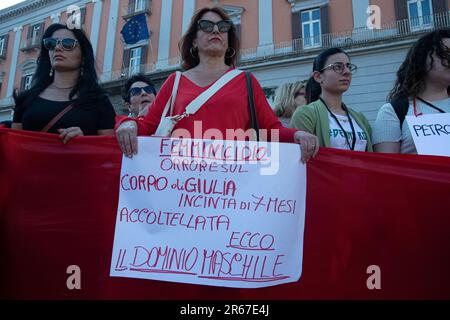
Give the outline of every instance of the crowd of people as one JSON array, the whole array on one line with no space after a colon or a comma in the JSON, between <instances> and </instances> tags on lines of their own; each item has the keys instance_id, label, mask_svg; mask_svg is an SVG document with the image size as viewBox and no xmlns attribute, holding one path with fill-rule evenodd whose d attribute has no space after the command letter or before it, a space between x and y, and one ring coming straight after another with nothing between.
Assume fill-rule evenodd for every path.
<instances>
[{"instance_id":1,"label":"crowd of people","mask_svg":"<svg viewBox=\"0 0 450 320\"><path fill-rule=\"evenodd\" d=\"M183 72L176 71L168 77L158 92L149 77L141 74L131 77L124 85L122 98L129 115L117 116L107 94L98 83L92 46L82 30L69 28L62 24L53 24L45 30L31 88L19 94L14 94L15 108L11 128L57 134L64 144L75 137L86 135L115 135L123 153L130 158L137 153L137 135L160 135L176 137L228 139L229 130L243 133L238 139L262 139L300 144L303 163L315 156L321 147L360 151L394 153L416 153L410 130L404 122L405 115L419 116L424 114L450 112L450 29L439 29L422 36L409 50L397 73L397 78L385 104L380 109L373 127L363 114L346 105L343 96L351 85L353 75L358 69L347 52L339 48L328 48L315 57L310 79L281 85L277 90L273 109L269 104L259 83L253 74L236 69L239 42L235 27L227 14L221 8L202 8L195 14L179 43Z\"/></svg>"}]
</instances>

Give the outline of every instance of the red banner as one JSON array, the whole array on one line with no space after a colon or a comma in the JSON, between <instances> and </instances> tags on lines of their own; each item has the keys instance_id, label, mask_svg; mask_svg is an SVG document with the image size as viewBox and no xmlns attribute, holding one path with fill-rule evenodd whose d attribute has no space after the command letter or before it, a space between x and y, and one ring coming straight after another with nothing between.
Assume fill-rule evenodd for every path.
<instances>
[{"instance_id":1,"label":"red banner","mask_svg":"<svg viewBox=\"0 0 450 320\"><path fill-rule=\"evenodd\" d=\"M302 277L295 283L260 289L234 289L123 278L110 278L109 274L118 198L121 154L115 139L107 137L80 137L63 146L55 135L0 129L0 298L50 299L289 299L450 299L450 158L408 155L389 155L342 151L322 148L318 157L308 164L308 187ZM69 276L66 271L72 264L81 268L81 290L68 290L66 283ZM366 271L372 264L379 267L381 289L368 289L367 281L371 274Z\"/></svg>"}]
</instances>

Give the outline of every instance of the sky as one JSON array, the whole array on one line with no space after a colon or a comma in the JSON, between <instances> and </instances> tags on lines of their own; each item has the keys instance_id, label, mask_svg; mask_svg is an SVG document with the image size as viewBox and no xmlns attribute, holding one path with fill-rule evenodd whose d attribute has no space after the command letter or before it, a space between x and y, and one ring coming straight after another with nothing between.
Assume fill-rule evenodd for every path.
<instances>
[{"instance_id":1,"label":"sky","mask_svg":"<svg viewBox=\"0 0 450 320\"><path fill-rule=\"evenodd\" d=\"M26 1L24 0L0 0L0 10L4 9L5 8L9 7L21 2Z\"/></svg>"}]
</instances>

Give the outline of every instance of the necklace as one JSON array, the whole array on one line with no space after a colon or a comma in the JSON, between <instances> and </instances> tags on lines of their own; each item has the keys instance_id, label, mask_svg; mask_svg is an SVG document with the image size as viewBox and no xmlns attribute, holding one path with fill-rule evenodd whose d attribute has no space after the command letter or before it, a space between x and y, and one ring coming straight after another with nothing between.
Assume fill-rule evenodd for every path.
<instances>
[{"instance_id":1,"label":"necklace","mask_svg":"<svg viewBox=\"0 0 450 320\"><path fill-rule=\"evenodd\" d=\"M75 87L75 85L70 87L59 87L53 84L52 84L49 86L59 89L71 89Z\"/></svg>"},{"instance_id":2,"label":"necklace","mask_svg":"<svg viewBox=\"0 0 450 320\"><path fill-rule=\"evenodd\" d=\"M337 123L344 134L347 143L350 149L350 150L354 150L356 141L356 134L354 126L348 110L348 109L344 103L341 104L342 108L346 113L349 122L351 127L352 133L352 137L349 137L349 136L336 116L330 109L325 101L320 97L321 102L324 104L327 110L332 117ZM352 138L352 143L350 143L350 138Z\"/></svg>"}]
</instances>

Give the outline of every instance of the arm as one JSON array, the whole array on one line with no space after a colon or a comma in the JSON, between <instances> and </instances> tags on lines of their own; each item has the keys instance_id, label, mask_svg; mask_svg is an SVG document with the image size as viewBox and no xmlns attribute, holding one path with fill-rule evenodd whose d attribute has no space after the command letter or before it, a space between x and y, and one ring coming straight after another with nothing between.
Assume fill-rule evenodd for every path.
<instances>
[{"instance_id":1,"label":"arm","mask_svg":"<svg viewBox=\"0 0 450 320\"><path fill-rule=\"evenodd\" d=\"M291 127L308 132L312 134L316 133L315 132L315 127L316 119L314 116L314 111L311 106L303 106L301 107L296 109L291 119Z\"/></svg>"},{"instance_id":2,"label":"arm","mask_svg":"<svg viewBox=\"0 0 450 320\"><path fill-rule=\"evenodd\" d=\"M391 104L387 103L381 107L377 115L377 117L373 127L372 134L374 149L375 152L395 153L400 153L401 147L401 141L402 135L401 131L400 122Z\"/></svg>"}]
</instances>

